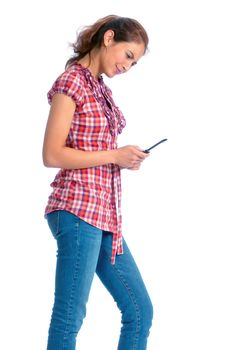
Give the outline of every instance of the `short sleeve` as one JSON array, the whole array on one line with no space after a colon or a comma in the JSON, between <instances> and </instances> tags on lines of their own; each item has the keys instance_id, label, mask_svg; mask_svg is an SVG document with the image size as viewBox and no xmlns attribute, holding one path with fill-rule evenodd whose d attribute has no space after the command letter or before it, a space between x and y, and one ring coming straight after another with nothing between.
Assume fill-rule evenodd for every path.
<instances>
[{"instance_id":1,"label":"short sleeve","mask_svg":"<svg viewBox=\"0 0 232 350\"><path fill-rule=\"evenodd\" d=\"M54 94L59 93L64 94L72 98L76 104L79 104L82 98L83 94L83 83L80 75L79 72L75 71L71 69L69 69L63 73L57 78L52 87L49 91L47 95L49 104L51 104Z\"/></svg>"}]
</instances>

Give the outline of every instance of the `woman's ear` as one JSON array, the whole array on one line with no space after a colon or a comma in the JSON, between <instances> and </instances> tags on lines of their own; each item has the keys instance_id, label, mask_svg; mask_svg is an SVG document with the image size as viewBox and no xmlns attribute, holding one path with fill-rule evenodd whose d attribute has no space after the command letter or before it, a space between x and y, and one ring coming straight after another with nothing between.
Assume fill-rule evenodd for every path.
<instances>
[{"instance_id":1,"label":"woman's ear","mask_svg":"<svg viewBox=\"0 0 232 350\"><path fill-rule=\"evenodd\" d=\"M110 29L108 30L104 33L104 38L103 40L104 46L108 47L107 46L113 41L114 35L114 31Z\"/></svg>"}]
</instances>

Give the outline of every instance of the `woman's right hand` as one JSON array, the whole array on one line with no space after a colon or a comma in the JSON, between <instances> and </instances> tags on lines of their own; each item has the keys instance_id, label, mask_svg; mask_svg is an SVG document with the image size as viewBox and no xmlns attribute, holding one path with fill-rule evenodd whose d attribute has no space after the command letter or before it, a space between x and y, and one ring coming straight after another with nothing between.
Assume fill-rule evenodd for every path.
<instances>
[{"instance_id":1,"label":"woman's right hand","mask_svg":"<svg viewBox=\"0 0 232 350\"><path fill-rule=\"evenodd\" d=\"M142 149L137 146L129 145L117 149L113 152L115 152L114 157L115 155L115 164L116 164L121 168L126 168L132 170L137 170L139 169L141 164L149 155L149 154L144 153Z\"/></svg>"}]
</instances>

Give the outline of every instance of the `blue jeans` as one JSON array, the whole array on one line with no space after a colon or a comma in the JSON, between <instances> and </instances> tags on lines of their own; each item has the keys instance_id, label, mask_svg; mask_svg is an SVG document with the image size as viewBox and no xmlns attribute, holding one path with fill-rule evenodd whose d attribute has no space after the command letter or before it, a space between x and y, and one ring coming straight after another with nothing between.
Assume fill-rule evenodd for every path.
<instances>
[{"instance_id":1,"label":"blue jeans","mask_svg":"<svg viewBox=\"0 0 232 350\"><path fill-rule=\"evenodd\" d=\"M147 340L152 321L153 311L150 299L138 269L125 241L123 241L124 247L124 255L117 255L115 266L110 263L111 254L112 234L109 232L103 231L91 225L65 210L51 212L47 216L48 223L53 235L57 241L58 247L55 286L55 297L49 332L47 350L74 350L76 345L76 337L86 314L86 306L91 286L95 272L114 299L122 314L122 325L120 337L117 350L142 350L146 349Z\"/></svg>"}]
</instances>

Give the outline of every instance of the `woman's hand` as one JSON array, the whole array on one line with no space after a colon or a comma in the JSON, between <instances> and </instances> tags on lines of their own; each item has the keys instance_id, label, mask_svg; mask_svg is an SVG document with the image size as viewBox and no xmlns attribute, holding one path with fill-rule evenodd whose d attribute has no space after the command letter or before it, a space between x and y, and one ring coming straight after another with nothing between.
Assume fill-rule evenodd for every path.
<instances>
[{"instance_id":1,"label":"woman's hand","mask_svg":"<svg viewBox=\"0 0 232 350\"><path fill-rule=\"evenodd\" d=\"M137 146L128 145L128 146L121 147L114 151L115 153L115 164L116 164L121 168L126 168L132 170L139 170L141 163L150 155L145 153Z\"/></svg>"}]
</instances>

